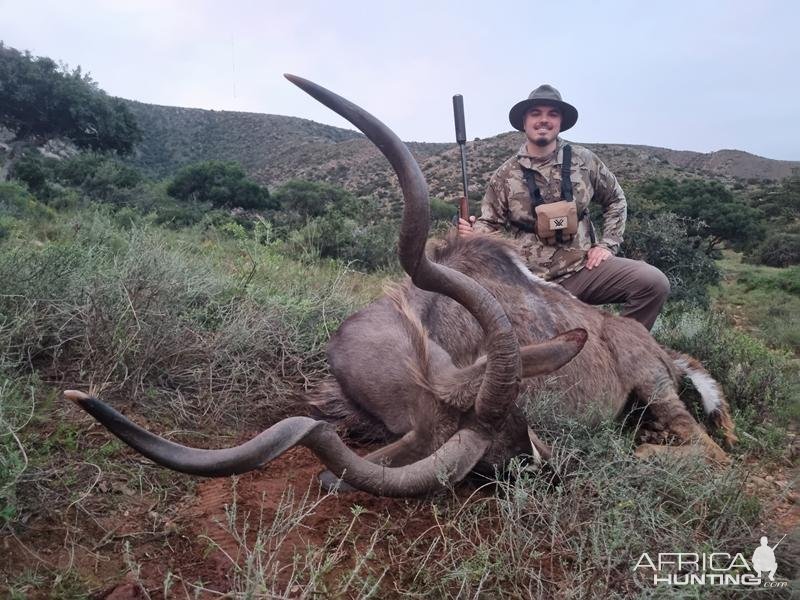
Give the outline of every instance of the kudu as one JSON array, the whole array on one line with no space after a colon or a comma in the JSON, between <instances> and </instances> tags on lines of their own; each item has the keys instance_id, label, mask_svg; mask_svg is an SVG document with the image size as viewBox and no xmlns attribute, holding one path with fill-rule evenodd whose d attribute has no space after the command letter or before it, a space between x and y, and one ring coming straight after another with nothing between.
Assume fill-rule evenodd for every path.
<instances>
[{"instance_id":1,"label":"kudu","mask_svg":"<svg viewBox=\"0 0 800 600\"><path fill-rule=\"evenodd\" d=\"M735 439L728 409L717 385L694 359L663 350L640 324L584 305L561 287L533 276L516 255L513 244L496 236L449 237L425 254L430 221L426 180L405 145L382 123L352 103L307 80L287 75L289 80L355 125L381 150L396 171L405 201L398 246L400 263L411 278L347 319L329 341L328 358L332 375L308 399L328 420L299 417L286 418L240 446L212 451L176 445L141 428L92 396L71 390L64 393L130 446L165 467L196 475L225 476L259 468L297 444L310 448L329 469L328 478L340 478L353 487L379 495L400 496L418 495L459 481L474 470L491 472L519 454L547 454L547 449L528 427L517 401L521 382L534 389L557 388L563 413L621 416L635 404L646 405L651 417L682 444L697 443L711 458L725 462L726 456L689 412L677 394L680 375L689 375L702 395L705 411L731 444ZM343 443L330 419L375 437L388 436L395 441L366 457L359 457ZM646 454L657 447L644 445L637 452Z\"/></svg>"}]
</instances>

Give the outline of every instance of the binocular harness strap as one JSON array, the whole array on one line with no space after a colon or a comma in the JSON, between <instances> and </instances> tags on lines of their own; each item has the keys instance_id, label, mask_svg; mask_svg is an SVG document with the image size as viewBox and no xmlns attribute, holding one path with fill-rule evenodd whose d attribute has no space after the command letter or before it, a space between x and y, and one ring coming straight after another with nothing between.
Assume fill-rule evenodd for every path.
<instances>
[{"instance_id":1,"label":"binocular harness strap","mask_svg":"<svg viewBox=\"0 0 800 600\"><path fill-rule=\"evenodd\" d=\"M561 199L565 201L574 201L571 177L571 145L565 144L562 150L561 179ZM530 193L531 203L531 213L534 223L536 219L536 208L545 202L540 190L536 183L534 170L521 166L525 181ZM516 221L511 223L519 229L528 233L535 233L535 227ZM590 221L589 232L592 246L596 245L596 238L593 225ZM561 231L557 230L555 234L556 243L563 244L563 236ZM588 217L588 207L584 209L578 216L579 221Z\"/></svg>"}]
</instances>

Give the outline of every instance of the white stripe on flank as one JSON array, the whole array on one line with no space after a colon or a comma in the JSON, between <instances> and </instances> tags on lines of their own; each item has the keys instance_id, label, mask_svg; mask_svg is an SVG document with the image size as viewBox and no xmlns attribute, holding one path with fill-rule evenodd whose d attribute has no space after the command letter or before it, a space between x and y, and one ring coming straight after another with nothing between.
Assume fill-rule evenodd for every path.
<instances>
[{"instance_id":1,"label":"white stripe on flank","mask_svg":"<svg viewBox=\"0 0 800 600\"><path fill-rule=\"evenodd\" d=\"M542 285L556 289L569 296L574 298L575 296L564 287L556 283L544 279L533 273L525 264L520 257L510 251L507 255L514 264L527 278L531 282L538 285Z\"/></svg>"},{"instance_id":2,"label":"white stripe on flank","mask_svg":"<svg viewBox=\"0 0 800 600\"><path fill-rule=\"evenodd\" d=\"M706 373L692 368L686 360L681 358L674 361L676 365L680 369L689 377L700 395L706 414L710 414L721 407L722 401L717 382Z\"/></svg>"}]
</instances>

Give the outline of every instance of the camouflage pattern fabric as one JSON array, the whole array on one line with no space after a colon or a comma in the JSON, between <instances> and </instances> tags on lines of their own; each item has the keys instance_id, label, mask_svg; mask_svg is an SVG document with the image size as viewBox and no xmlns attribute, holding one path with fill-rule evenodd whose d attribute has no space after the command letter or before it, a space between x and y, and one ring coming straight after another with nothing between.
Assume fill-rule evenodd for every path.
<instances>
[{"instance_id":1,"label":"camouflage pattern fabric","mask_svg":"<svg viewBox=\"0 0 800 600\"><path fill-rule=\"evenodd\" d=\"M556 151L544 160L529 156L524 143L515 157L509 159L493 174L482 202L481 213L474 226L474 230L480 232L506 232L516 240L520 255L532 272L546 279L558 282L585 267L587 250L591 247L590 222L588 216L579 221L577 233L571 241L563 244L547 245L533 233L525 230L533 228L535 223L530 195L521 166L534 170L535 179L545 202L561 201L561 169L564 141L559 138ZM603 211L602 236L597 236L598 245L605 247L616 254L623 239L627 210L626 199L617 179L595 154L583 147L570 144L572 149L571 176L574 198L579 216L591 201L600 204Z\"/></svg>"}]
</instances>

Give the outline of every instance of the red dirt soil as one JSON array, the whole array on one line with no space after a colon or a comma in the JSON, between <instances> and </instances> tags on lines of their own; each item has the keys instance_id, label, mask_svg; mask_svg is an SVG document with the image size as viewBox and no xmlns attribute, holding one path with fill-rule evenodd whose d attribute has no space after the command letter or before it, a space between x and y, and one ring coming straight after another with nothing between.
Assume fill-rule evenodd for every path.
<instances>
[{"instance_id":1,"label":"red dirt soil","mask_svg":"<svg viewBox=\"0 0 800 600\"><path fill-rule=\"evenodd\" d=\"M262 470L241 476L235 483L229 478L203 480L196 486L195 493L169 509L169 515L164 515L155 535L138 535L153 518L154 499L143 496L129 497L124 514L107 515L95 530L83 532L82 548L89 550L83 556L80 549L70 556L62 529L40 527L21 540L12 537L0 554L6 556L17 573L32 565L31 551L37 553L44 562L60 569L71 563L76 571L98 581L117 582L96 591L92 597L119 600L164 598L163 585L168 571L179 576L169 593L168 598L216 598L233 587L233 563L243 564L244 556L241 545L228 530L226 508L236 503L236 530L242 532L245 520L249 527L245 540L251 549L259 524L269 529L288 490L298 500L308 492L312 501L317 497L318 485L316 477L321 468L317 458L305 448L294 448ZM424 547L444 534L434 517L431 500L417 500L378 498L362 492L345 492L324 498L312 513L302 520L302 526L293 528L273 551L272 558L278 565L276 587L282 590L289 586L294 554L304 555L308 547L325 548L330 552L341 537L331 533L352 525L348 543L363 550L378 525L390 514L392 520L383 530L386 535L418 540ZM795 500L768 507L771 522L789 531L800 525L800 509ZM121 556L122 541L116 541L111 551L106 544L97 552L92 552L104 532L114 531L116 538L132 537L131 548L134 563L141 566L137 582ZM489 489L476 491L474 485L460 484L456 491L458 499L479 498L491 493ZM374 549L376 562L391 552L390 539L381 539ZM353 521L353 508L357 505L365 510ZM337 569L352 563L346 553ZM39 597L34 589L29 598L50 597L46 591ZM205 591L198 594L193 585L198 582ZM107 557L103 560L97 560L101 551ZM329 577L337 577L336 566Z\"/></svg>"},{"instance_id":2,"label":"red dirt soil","mask_svg":"<svg viewBox=\"0 0 800 600\"><path fill-rule=\"evenodd\" d=\"M166 525L182 532L170 564L165 564L162 551L148 559L146 548L136 548L136 554L142 569L140 576L153 599L162 597L161 590L168 569L178 574L184 582L202 582L204 588L220 592L230 591L232 583L232 560L240 564L244 557L241 546L229 531L226 509L236 503L236 529L241 533L244 520L248 521L247 543L252 548L254 534L260 523L267 529L273 522L288 490L298 500L308 491L311 500L316 499L319 486L316 478L321 468L319 460L306 448L294 448L262 470L241 476L234 486L230 478L204 480L197 486L195 495L178 508L175 523ZM352 519L352 508L357 505L365 510L353 524L351 536L365 544L385 515L392 514L392 523L387 530L409 539L432 537L441 535L429 507L431 501L381 498L361 492L344 492L323 499L313 512L302 520L302 526L293 528L272 555L285 568L278 573L277 587L282 588L288 583L294 554L304 554L307 547L323 547L328 540L331 527L345 528ZM96 597L115 600L144 597L138 587L127 580ZM475 489L467 485L457 495L467 498ZM184 597L179 585L174 586L169 597ZM387 550L379 543L375 554L381 554ZM207 597L219 597L209 592Z\"/></svg>"}]
</instances>

